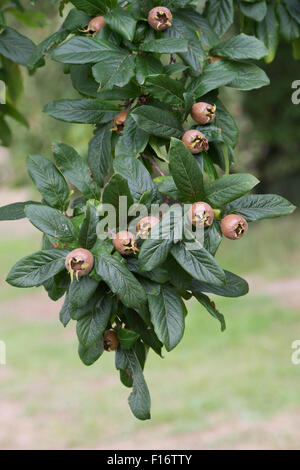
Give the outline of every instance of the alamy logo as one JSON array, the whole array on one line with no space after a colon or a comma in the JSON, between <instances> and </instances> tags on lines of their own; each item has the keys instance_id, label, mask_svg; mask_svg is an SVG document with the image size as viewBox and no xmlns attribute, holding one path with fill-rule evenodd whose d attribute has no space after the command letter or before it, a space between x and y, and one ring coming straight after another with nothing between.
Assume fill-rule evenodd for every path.
<instances>
[{"instance_id":1,"label":"alamy logo","mask_svg":"<svg viewBox=\"0 0 300 470\"><path fill-rule=\"evenodd\" d=\"M4 341L0 341L0 365L6 365L6 343Z\"/></svg>"},{"instance_id":2,"label":"alamy logo","mask_svg":"<svg viewBox=\"0 0 300 470\"><path fill-rule=\"evenodd\" d=\"M293 89L296 89L292 94L291 100L293 104L297 104L296 105L300 104L300 80L296 80L294 81L293 81L292 85L291 85Z\"/></svg>"},{"instance_id":3,"label":"alamy logo","mask_svg":"<svg viewBox=\"0 0 300 470\"><path fill-rule=\"evenodd\" d=\"M0 80L0 104L6 104L6 85L4 81Z\"/></svg>"},{"instance_id":4,"label":"alamy logo","mask_svg":"<svg viewBox=\"0 0 300 470\"><path fill-rule=\"evenodd\" d=\"M292 354L291 359L292 363L295 365L299 365L300 363L300 340L294 340L292 343L291 347L295 350Z\"/></svg>"}]
</instances>

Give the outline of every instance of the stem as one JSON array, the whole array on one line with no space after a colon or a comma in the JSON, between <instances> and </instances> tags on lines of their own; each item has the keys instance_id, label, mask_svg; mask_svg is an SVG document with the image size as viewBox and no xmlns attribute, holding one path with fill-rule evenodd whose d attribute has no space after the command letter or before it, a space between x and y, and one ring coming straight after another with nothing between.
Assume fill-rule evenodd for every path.
<instances>
[{"instance_id":1,"label":"stem","mask_svg":"<svg viewBox=\"0 0 300 470\"><path fill-rule=\"evenodd\" d=\"M224 144L222 144L222 148L224 156L225 170L225 174L228 175L230 171L230 165L228 151L227 146Z\"/></svg>"},{"instance_id":2,"label":"stem","mask_svg":"<svg viewBox=\"0 0 300 470\"><path fill-rule=\"evenodd\" d=\"M149 156L145 154L142 154L142 157L146 159L151 162L152 165L161 176L165 176L165 175L162 171L159 166L152 157Z\"/></svg>"}]
</instances>

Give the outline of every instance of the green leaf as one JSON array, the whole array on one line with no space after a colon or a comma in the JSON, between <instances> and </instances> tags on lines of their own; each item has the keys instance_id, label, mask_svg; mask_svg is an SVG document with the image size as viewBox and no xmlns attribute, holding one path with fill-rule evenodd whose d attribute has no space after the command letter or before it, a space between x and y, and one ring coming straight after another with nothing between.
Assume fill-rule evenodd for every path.
<instances>
[{"instance_id":1,"label":"green leaf","mask_svg":"<svg viewBox=\"0 0 300 470\"><path fill-rule=\"evenodd\" d=\"M223 36L228 30L233 23L234 17L234 9L233 0L222 0L222 3L218 0L209 0L204 11L205 18L207 18L216 34Z\"/></svg>"},{"instance_id":2,"label":"green leaf","mask_svg":"<svg viewBox=\"0 0 300 470\"><path fill-rule=\"evenodd\" d=\"M111 164L111 123L100 125L96 129L94 137L90 140L89 144L87 160L88 165L91 170L93 179L101 186L103 186Z\"/></svg>"},{"instance_id":3,"label":"green leaf","mask_svg":"<svg viewBox=\"0 0 300 470\"><path fill-rule=\"evenodd\" d=\"M232 116L224 106L222 102L217 99L215 103L217 107L214 123L216 127L221 129L221 135L224 142L233 148L237 144L239 132L239 130Z\"/></svg>"},{"instance_id":4,"label":"green leaf","mask_svg":"<svg viewBox=\"0 0 300 470\"><path fill-rule=\"evenodd\" d=\"M276 16L275 9L275 5L272 4L268 4L267 13L263 21L257 23L257 27L256 32L259 39L264 42L268 52L265 57L265 61L268 63L272 62L275 57L276 52L279 40L279 25Z\"/></svg>"},{"instance_id":5,"label":"green leaf","mask_svg":"<svg viewBox=\"0 0 300 470\"><path fill-rule=\"evenodd\" d=\"M92 67L93 75L96 81L99 83L102 90L110 90L115 86L122 87L129 83L130 79L134 76L135 70L135 56L128 50L122 49L111 44L104 40L102 40L102 51L99 58L97 60L97 64Z\"/></svg>"},{"instance_id":6,"label":"green leaf","mask_svg":"<svg viewBox=\"0 0 300 470\"><path fill-rule=\"evenodd\" d=\"M291 16L300 24L300 6L298 0L283 0L283 1Z\"/></svg>"},{"instance_id":7,"label":"green leaf","mask_svg":"<svg viewBox=\"0 0 300 470\"><path fill-rule=\"evenodd\" d=\"M224 175L220 178L212 182L205 186L205 200L214 207L220 207L236 199L250 191L253 187L257 185L259 182L256 177L250 174L241 174Z\"/></svg>"},{"instance_id":8,"label":"green leaf","mask_svg":"<svg viewBox=\"0 0 300 470\"><path fill-rule=\"evenodd\" d=\"M79 236L79 242L81 247L89 250L92 248L97 240L97 235L96 230L99 219L95 208L88 204L87 208L86 215L85 219L82 224Z\"/></svg>"},{"instance_id":9,"label":"green leaf","mask_svg":"<svg viewBox=\"0 0 300 470\"><path fill-rule=\"evenodd\" d=\"M206 56L201 44L201 42L196 32L197 28L192 26L190 21L183 18L175 16L172 23L172 27L168 29L165 33L165 35L171 38L176 38L181 41L188 40L188 46L186 52L179 52L179 55L184 62L191 67L192 71L196 74L202 73L203 62Z\"/></svg>"},{"instance_id":10,"label":"green leaf","mask_svg":"<svg viewBox=\"0 0 300 470\"><path fill-rule=\"evenodd\" d=\"M123 196L127 198L126 202L127 206L127 210L133 203L133 200L130 191L129 186L127 181L124 177L119 174L114 174L105 187L103 193L102 202L106 204L112 204L118 212L119 208L120 202L120 197Z\"/></svg>"},{"instance_id":11,"label":"green leaf","mask_svg":"<svg viewBox=\"0 0 300 470\"><path fill-rule=\"evenodd\" d=\"M152 179L150 174L143 164L138 160L134 158L130 157L119 157L114 160L114 168L115 172L123 176L127 180L130 191L135 202L139 202L142 196L149 190L152 194L152 199L155 203L159 201L159 197L157 188L155 184Z\"/></svg>"},{"instance_id":12,"label":"green leaf","mask_svg":"<svg viewBox=\"0 0 300 470\"><path fill-rule=\"evenodd\" d=\"M69 304L68 296L66 295L63 306L62 307L60 311L59 317L60 321L64 327L66 327L70 321L71 319L68 308Z\"/></svg>"},{"instance_id":13,"label":"green leaf","mask_svg":"<svg viewBox=\"0 0 300 470\"><path fill-rule=\"evenodd\" d=\"M169 153L169 166L171 174L180 193L182 202L194 202L201 201L204 195L203 176L197 164L195 159L183 143L182 141L172 138Z\"/></svg>"},{"instance_id":14,"label":"green leaf","mask_svg":"<svg viewBox=\"0 0 300 470\"><path fill-rule=\"evenodd\" d=\"M102 254L95 258L95 269L97 273L108 285L114 294L115 293L126 307L139 309L146 301L146 295L144 290L140 284L134 276L121 261L110 255L106 254Z\"/></svg>"},{"instance_id":15,"label":"green leaf","mask_svg":"<svg viewBox=\"0 0 300 470\"><path fill-rule=\"evenodd\" d=\"M249 18L259 22L263 20L266 15L267 11L267 5L265 0L261 1L257 1L256 3L250 3L250 4L245 1L241 1L240 4L240 9L243 14Z\"/></svg>"},{"instance_id":16,"label":"green leaf","mask_svg":"<svg viewBox=\"0 0 300 470\"><path fill-rule=\"evenodd\" d=\"M232 60L253 59L259 59L263 57L267 54L267 50L263 42L252 36L247 35L242 33L242 34L232 37L220 43L212 49L211 54L216 56L227 57Z\"/></svg>"},{"instance_id":17,"label":"green leaf","mask_svg":"<svg viewBox=\"0 0 300 470\"><path fill-rule=\"evenodd\" d=\"M77 8L84 11L90 15L92 16L96 16L98 14L102 14L106 13L106 9L105 2L102 1L104 0L71 0L71 3Z\"/></svg>"},{"instance_id":18,"label":"green leaf","mask_svg":"<svg viewBox=\"0 0 300 470\"><path fill-rule=\"evenodd\" d=\"M122 134L119 138L116 145L115 152L116 157L120 156L124 157L125 156L132 158L133 157L138 157L141 152L143 152L148 142L149 136L148 134L138 127L136 121L129 115L126 120L124 129Z\"/></svg>"},{"instance_id":19,"label":"green leaf","mask_svg":"<svg viewBox=\"0 0 300 470\"><path fill-rule=\"evenodd\" d=\"M131 114L131 115L141 129L150 134L167 138L174 137L181 138L183 133L182 127L180 122L171 112L164 110L151 106L144 105L135 109Z\"/></svg>"},{"instance_id":20,"label":"green leaf","mask_svg":"<svg viewBox=\"0 0 300 470\"><path fill-rule=\"evenodd\" d=\"M102 101L98 99L77 99L67 100L63 99L63 100L54 101L47 104L44 108L43 112L56 119L61 120L66 122L88 124L93 124L98 123L107 111L119 111L118 107L110 102Z\"/></svg>"},{"instance_id":21,"label":"green leaf","mask_svg":"<svg viewBox=\"0 0 300 470\"><path fill-rule=\"evenodd\" d=\"M66 250L52 249L54 250L42 250L28 256L27 256L16 263L10 271L6 280L11 286L25 288L39 286L59 272L65 269L65 259L68 253Z\"/></svg>"},{"instance_id":22,"label":"green leaf","mask_svg":"<svg viewBox=\"0 0 300 470\"><path fill-rule=\"evenodd\" d=\"M253 64L247 63L235 62L230 63L233 71L234 69L235 76L234 80L227 85L227 86L241 90L245 91L260 88L269 85L270 81L268 77L264 71L260 68Z\"/></svg>"},{"instance_id":23,"label":"green leaf","mask_svg":"<svg viewBox=\"0 0 300 470\"><path fill-rule=\"evenodd\" d=\"M249 289L248 283L240 277L230 272L225 270L226 284L222 286L215 286L202 282L195 280L192 281L190 288L193 293L203 293L201 292L212 293L220 296L227 297L238 297L246 295L248 293Z\"/></svg>"},{"instance_id":24,"label":"green leaf","mask_svg":"<svg viewBox=\"0 0 300 470\"><path fill-rule=\"evenodd\" d=\"M136 21L130 13L130 12L121 8L117 8L112 11L109 14L105 15L105 20L111 29L130 41L132 41L134 37L135 33L136 25Z\"/></svg>"},{"instance_id":25,"label":"green leaf","mask_svg":"<svg viewBox=\"0 0 300 470\"><path fill-rule=\"evenodd\" d=\"M98 339L102 337L110 319L112 308L112 298L107 296L103 296L98 302L95 306L91 313L87 315L80 319L77 323L76 329L78 338L80 342L84 347L88 348L92 346Z\"/></svg>"},{"instance_id":26,"label":"green leaf","mask_svg":"<svg viewBox=\"0 0 300 470\"><path fill-rule=\"evenodd\" d=\"M154 180L157 185L160 192L165 195L175 200L179 200L180 198L180 194L179 192L172 176L161 176L154 179Z\"/></svg>"},{"instance_id":27,"label":"green leaf","mask_svg":"<svg viewBox=\"0 0 300 470\"><path fill-rule=\"evenodd\" d=\"M203 248L200 248L195 250L187 249L185 243L178 243L172 247L171 254L182 268L195 279L217 286L222 286L225 282L225 276L224 272L214 258L214 257Z\"/></svg>"},{"instance_id":28,"label":"green leaf","mask_svg":"<svg viewBox=\"0 0 300 470\"><path fill-rule=\"evenodd\" d=\"M136 78L139 84L143 84L148 76L153 75L158 75L163 73L163 66L161 62L155 56L149 55L144 56L138 55L136 58Z\"/></svg>"},{"instance_id":29,"label":"green leaf","mask_svg":"<svg viewBox=\"0 0 300 470\"><path fill-rule=\"evenodd\" d=\"M100 194L100 190L95 182L92 181L88 165L83 160L73 148L65 144L56 142L53 146L54 157L57 165L68 181L78 188L87 199L99 199Z\"/></svg>"},{"instance_id":30,"label":"green leaf","mask_svg":"<svg viewBox=\"0 0 300 470\"><path fill-rule=\"evenodd\" d=\"M0 221L17 220L22 219L26 217L25 211L24 211L26 206L36 204L40 204L33 201L27 201L25 202L19 202L0 207Z\"/></svg>"},{"instance_id":31,"label":"green leaf","mask_svg":"<svg viewBox=\"0 0 300 470\"><path fill-rule=\"evenodd\" d=\"M221 326L221 331L223 331L226 329L226 325L224 317L216 308L209 298L209 297L204 294L195 292L195 294L193 291L193 294L196 298L206 309L210 314L220 322Z\"/></svg>"},{"instance_id":32,"label":"green leaf","mask_svg":"<svg viewBox=\"0 0 300 470\"><path fill-rule=\"evenodd\" d=\"M26 215L32 224L41 231L55 238L65 242L71 242L76 239L76 235L74 227L72 223L69 218L64 215L56 209L43 205L30 205L26 207L25 212Z\"/></svg>"},{"instance_id":33,"label":"green leaf","mask_svg":"<svg viewBox=\"0 0 300 470\"><path fill-rule=\"evenodd\" d=\"M166 347L167 351L172 350L180 341L184 332L184 313L182 301L175 288L162 285L160 295L148 295L150 314L151 312L151 320L154 326L155 331L158 337Z\"/></svg>"},{"instance_id":34,"label":"green leaf","mask_svg":"<svg viewBox=\"0 0 300 470\"><path fill-rule=\"evenodd\" d=\"M198 12L191 8L185 8L176 12L173 16L177 24L177 20L182 20L185 24L189 25L191 29L195 31L199 31L202 44L208 48L212 47L219 42L219 37L215 30L211 26L207 20L207 19Z\"/></svg>"},{"instance_id":35,"label":"green leaf","mask_svg":"<svg viewBox=\"0 0 300 470\"><path fill-rule=\"evenodd\" d=\"M96 362L103 353L104 349L103 343L103 339L101 338L91 346L87 348L85 347L80 343L79 344L78 349L78 353L81 360L86 366L90 366Z\"/></svg>"},{"instance_id":36,"label":"green leaf","mask_svg":"<svg viewBox=\"0 0 300 470\"><path fill-rule=\"evenodd\" d=\"M182 208L178 205L173 205L167 213L163 217L159 224L155 225L151 231L149 238L143 242L139 255L139 266L142 271L151 271L158 266L163 264L166 260L173 244L173 241L177 241L180 236L179 232L181 231L183 222Z\"/></svg>"},{"instance_id":37,"label":"green leaf","mask_svg":"<svg viewBox=\"0 0 300 470\"><path fill-rule=\"evenodd\" d=\"M22 35L12 28L6 27L0 35L0 54L14 62L26 66L28 63L31 56L35 50L35 46L33 42L29 39Z\"/></svg>"},{"instance_id":38,"label":"green leaf","mask_svg":"<svg viewBox=\"0 0 300 470\"><path fill-rule=\"evenodd\" d=\"M73 312L85 307L92 298L96 291L99 284L99 282L93 279L88 276L80 277L78 281L74 279L70 286L68 295L69 301L69 306L71 317L76 320L79 319L77 315L73 316Z\"/></svg>"},{"instance_id":39,"label":"green leaf","mask_svg":"<svg viewBox=\"0 0 300 470\"><path fill-rule=\"evenodd\" d=\"M149 391L143 375L143 373L135 352L124 350L128 363L128 368L132 375L133 381L133 390L129 397L128 401L132 412L137 419L143 420L150 419L150 411L151 403Z\"/></svg>"},{"instance_id":40,"label":"green leaf","mask_svg":"<svg viewBox=\"0 0 300 470\"><path fill-rule=\"evenodd\" d=\"M280 34L284 39L288 41L292 41L300 37L300 27L298 23L289 13L284 4L278 3L276 6L276 10L279 21Z\"/></svg>"},{"instance_id":41,"label":"green leaf","mask_svg":"<svg viewBox=\"0 0 300 470\"><path fill-rule=\"evenodd\" d=\"M236 213L242 215L249 222L270 218L274 218L292 214L296 208L294 205L284 198L278 195L270 194L258 195L247 195L235 200L226 206L226 212L231 213Z\"/></svg>"},{"instance_id":42,"label":"green leaf","mask_svg":"<svg viewBox=\"0 0 300 470\"><path fill-rule=\"evenodd\" d=\"M185 39L171 38L162 38L160 39L154 39L147 41L140 46L140 51L150 52L165 53L174 53L187 52L188 48L188 43Z\"/></svg>"},{"instance_id":43,"label":"green leaf","mask_svg":"<svg viewBox=\"0 0 300 470\"><path fill-rule=\"evenodd\" d=\"M140 335L134 331L123 328L119 328L118 331L118 338L120 342L122 348L127 350L132 348L139 337Z\"/></svg>"},{"instance_id":44,"label":"green leaf","mask_svg":"<svg viewBox=\"0 0 300 470\"><path fill-rule=\"evenodd\" d=\"M37 188L38 188L46 203L51 206L58 209L64 210L68 204L69 200L69 194L70 192L66 181L63 176L51 161L38 155L34 155L27 158L27 166L28 172Z\"/></svg>"},{"instance_id":45,"label":"green leaf","mask_svg":"<svg viewBox=\"0 0 300 470\"><path fill-rule=\"evenodd\" d=\"M157 75L148 77L144 85L148 93L156 99L164 103L176 106L181 106L184 102L183 94L185 90L183 84L178 81L171 78L166 75Z\"/></svg>"},{"instance_id":46,"label":"green leaf","mask_svg":"<svg viewBox=\"0 0 300 470\"><path fill-rule=\"evenodd\" d=\"M101 60L102 55L104 46L107 46L107 41L95 38L91 38L79 36L75 36L70 39L55 49L52 58L58 62L73 64L82 64L95 63ZM115 49L114 45L109 43L112 48Z\"/></svg>"}]
</instances>

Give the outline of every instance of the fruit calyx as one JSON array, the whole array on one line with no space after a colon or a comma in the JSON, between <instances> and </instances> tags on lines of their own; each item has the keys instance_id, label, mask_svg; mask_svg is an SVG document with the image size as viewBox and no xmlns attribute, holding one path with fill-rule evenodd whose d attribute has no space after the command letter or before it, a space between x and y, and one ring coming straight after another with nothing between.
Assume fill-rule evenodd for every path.
<instances>
[{"instance_id":1,"label":"fruit calyx","mask_svg":"<svg viewBox=\"0 0 300 470\"><path fill-rule=\"evenodd\" d=\"M198 123L204 125L211 123L214 119L216 114L216 105L212 105L208 103L204 102L199 102L194 104L191 111L191 115L194 120Z\"/></svg>"},{"instance_id":2,"label":"fruit calyx","mask_svg":"<svg viewBox=\"0 0 300 470\"><path fill-rule=\"evenodd\" d=\"M236 214L232 214L225 216L221 221L221 229L224 236L232 240L237 240L243 237L246 233L248 228L248 224L246 220L241 216Z\"/></svg>"},{"instance_id":3,"label":"fruit calyx","mask_svg":"<svg viewBox=\"0 0 300 470\"><path fill-rule=\"evenodd\" d=\"M69 272L71 279L73 283L74 275L78 282L80 277L84 276L90 273L93 268L94 264L94 258L91 252L83 248L79 248L72 251L67 255L65 263L66 268Z\"/></svg>"},{"instance_id":4,"label":"fruit calyx","mask_svg":"<svg viewBox=\"0 0 300 470\"><path fill-rule=\"evenodd\" d=\"M150 232L153 227L159 223L159 219L156 217L151 216L147 216L147 217L142 218L137 225L136 229L137 231L137 238L146 239L149 235Z\"/></svg>"},{"instance_id":5,"label":"fruit calyx","mask_svg":"<svg viewBox=\"0 0 300 470\"><path fill-rule=\"evenodd\" d=\"M185 132L183 136L182 140L185 145L191 152L191 153L195 154L199 153L203 151L207 151L209 148L208 140L207 139L200 131L191 129Z\"/></svg>"},{"instance_id":6,"label":"fruit calyx","mask_svg":"<svg viewBox=\"0 0 300 470\"><path fill-rule=\"evenodd\" d=\"M191 222L194 226L199 227L204 226L205 228L209 227L213 223L214 217L214 212L211 206L208 204L204 202L196 202L190 207L189 212L189 218Z\"/></svg>"},{"instance_id":7,"label":"fruit calyx","mask_svg":"<svg viewBox=\"0 0 300 470\"><path fill-rule=\"evenodd\" d=\"M114 127L112 129L113 131L117 131L120 134L122 134L128 114L128 111L122 111L116 116L113 122L114 123Z\"/></svg>"},{"instance_id":8,"label":"fruit calyx","mask_svg":"<svg viewBox=\"0 0 300 470\"><path fill-rule=\"evenodd\" d=\"M135 254L138 253L137 242L136 237L130 232L124 231L120 231L122 232L117 233L114 239L113 238L113 243L114 247L120 254L125 255Z\"/></svg>"},{"instance_id":9,"label":"fruit calyx","mask_svg":"<svg viewBox=\"0 0 300 470\"><path fill-rule=\"evenodd\" d=\"M112 352L110 351L114 351L118 348L119 344L119 340L117 334L115 330L111 329L112 330L107 330L104 332L103 343L105 351Z\"/></svg>"},{"instance_id":10,"label":"fruit calyx","mask_svg":"<svg viewBox=\"0 0 300 470\"><path fill-rule=\"evenodd\" d=\"M149 12L148 17L148 22L150 26L154 29L159 31L163 31L169 27L172 26L172 16L171 12L168 8L161 6L159 6L154 8Z\"/></svg>"}]
</instances>

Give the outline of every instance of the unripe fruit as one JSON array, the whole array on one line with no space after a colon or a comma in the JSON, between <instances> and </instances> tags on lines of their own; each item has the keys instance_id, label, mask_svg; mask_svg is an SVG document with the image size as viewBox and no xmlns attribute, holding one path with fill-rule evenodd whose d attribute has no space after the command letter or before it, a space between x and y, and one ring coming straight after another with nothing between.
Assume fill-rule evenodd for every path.
<instances>
[{"instance_id":1,"label":"unripe fruit","mask_svg":"<svg viewBox=\"0 0 300 470\"><path fill-rule=\"evenodd\" d=\"M191 115L194 120L198 123L202 125L204 125L212 122L215 118L216 106L203 102L199 102L194 104L191 111Z\"/></svg>"},{"instance_id":2,"label":"unripe fruit","mask_svg":"<svg viewBox=\"0 0 300 470\"><path fill-rule=\"evenodd\" d=\"M214 212L210 205L204 202L196 202L190 207L189 212L189 218L193 225L198 227L201 226L208 227L213 223L214 217Z\"/></svg>"},{"instance_id":3,"label":"unripe fruit","mask_svg":"<svg viewBox=\"0 0 300 470\"><path fill-rule=\"evenodd\" d=\"M225 216L221 221L221 229L224 236L232 240L236 240L239 239L244 236L247 231L248 227L248 224L246 220L241 216L236 214L232 214Z\"/></svg>"},{"instance_id":4,"label":"unripe fruit","mask_svg":"<svg viewBox=\"0 0 300 470\"><path fill-rule=\"evenodd\" d=\"M123 255L127 255L134 254L138 252L136 237L130 232L124 231L120 231L122 232L117 233L115 238L113 239L113 243L114 247L119 253Z\"/></svg>"},{"instance_id":5,"label":"unripe fruit","mask_svg":"<svg viewBox=\"0 0 300 470\"><path fill-rule=\"evenodd\" d=\"M126 118L127 120L128 113L127 111L123 111L117 115L114 120L114 126L112 130L114 130L118 132L120 134L122 134L125 124Z\"/></svg>"},{"instance_id":6,"label":"unripe fruit","mask_svg":"<svg viewBox=\"0 0 300 470\"><path fill-rule=\"evenodd\" d=\"M148 17L148 22L150 26L154 29L158 31L163 31L169 27L172 26L172 15L169 9L165 7L159 6L154 8L149 12Z\"/></svg>"},{"instance_id":7,"label":"unripe fruit","mask_svg":"<svg viewBox=\"0 0 300 470\"><path fill-rule=\"evenodd\" d=\"M159 219L157 217L149 216L141 219L138 224L136 228L137 232L137 237L139 237L143 239L147 238L152 228L159 223Z\"/></svg>"},{"instance_id":8,"label":"unripe fruit","mask_svg":"<svg viewBox=\"0 0 300 470\"><path fill-rule=\"evenodd\" d=\"M79 248L72 251L67 255L65 263L66 268L70 274L71 278L71 282L73 282L74 273L78 282L80 276L81 277L89 274L93 268L94 264L94 258L91 252L83 248Z\"/></svg>"},{"instance_id":9,"label":"unripe fruit","mask_svg":"<svg viewBox=\"0 0 300 470\"><path fill-rule=\"evenodd\" d=\"M195 154L199 153L204 150L207 151L209 147L208 142L206 138L200 131L191 129L193 130L186 131L183 136L182 140L185 145L191 152L191 153Z\"/></svg>"},{"instance_id":10,"label":"unripe fruit","mask_svg":"<svg viewBox=\"0 0 300 470\"><path fill-rule=\"evenodd\" d=\"M101 29L105 26L106 22L103 16L97 16L90 21L88 25L88 32L92 33L93 34L98 34Z\"/></svg>"},{"instance_id":11,"label":"unripe fruit","mask_svg":"<svg viewBox=\"0 0 300 470\"><path fill-rule=\"evenodd\" d=\"M114 330L106 330L104 334L103 341L104 349L109 352L114 351L118 348L119 344L119 340L117 334Z\"/></svg>"}]
</instances>

